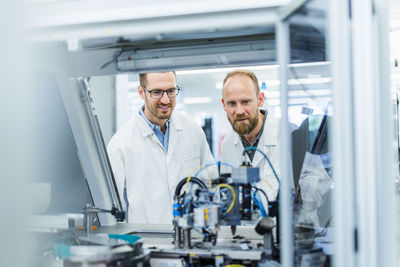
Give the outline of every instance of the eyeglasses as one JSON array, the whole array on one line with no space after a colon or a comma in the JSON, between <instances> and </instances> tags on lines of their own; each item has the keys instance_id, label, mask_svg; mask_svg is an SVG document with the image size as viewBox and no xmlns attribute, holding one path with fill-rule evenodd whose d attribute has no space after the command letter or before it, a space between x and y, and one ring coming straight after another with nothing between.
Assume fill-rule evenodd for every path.
<instances>
[{"instance_id":1,"label":"eyeglasses","mask_svg":"<svg viewBox=\"0 0 400 267\"><path fill-rule=\"evenodd\" d=\"M145 91L149 92L151 97L157 99L159 99L163 97L164 93L166 93L169 98L175 98L179 93L180 89L177 85L176 88L172 88L167 90L156 89L152 90L148 90L144 87L142 87Z\"/></svg>"}]
</instances>

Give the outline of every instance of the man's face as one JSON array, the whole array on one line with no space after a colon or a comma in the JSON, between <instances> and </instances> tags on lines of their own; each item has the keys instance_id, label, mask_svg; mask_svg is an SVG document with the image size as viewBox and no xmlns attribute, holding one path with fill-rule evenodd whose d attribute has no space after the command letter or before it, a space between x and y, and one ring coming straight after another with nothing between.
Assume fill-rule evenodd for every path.
<instances>
[{"instance_id":1,"label":"man's face","mask_svg":"<svg viewBox=\"0 0 400 267\"><path fill-rule=\"evenodd\" d=\"M138 88L139 95L144 99L145 105L145 115L151 122L155 123L159 123L165 120L169 119L176 104L176 97L172 98L168 97L166 92L158 99L152 97L149 91L156 90L161 90L165 91L176 87L176 80L175 76L171 71L166 73L148 73L146 77L147 83L145 91L140 85Z\"/></svg>"},{"instance_id":2,"label":"man's face","mask_svg":"<svg viewBox=\"0 0 400 267\"><path fill-rule=\"evenodd\" d=\"M222 101L224 109L227 114L227 117L231 124L235 132L242 136L245 135L250 134L253 129L257 126L259 119L259 110L258 108L262 106L264 102L264 96L261 92L257 95L255 87L252 80L248 76L239 74L231 77L227 80L223 88L223 96Z\"/></svg>"}]
</instances>

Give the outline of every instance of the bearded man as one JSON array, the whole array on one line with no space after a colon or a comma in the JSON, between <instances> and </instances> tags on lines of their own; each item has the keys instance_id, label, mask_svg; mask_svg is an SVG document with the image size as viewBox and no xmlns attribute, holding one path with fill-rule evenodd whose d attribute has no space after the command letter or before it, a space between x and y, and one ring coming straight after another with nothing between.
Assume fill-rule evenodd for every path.
<instances>
[{"instance_id":1,"label":"bearded man","mask_svg":"<svg viewBox=\"0 0 400 267\"><path fill-rule=\"evenodd\" d=\"M258 149L267 155L277 174L280 178L280 166L279 162L280 154L279 136L280 120L276 118L266 110L261 109L264 103L264 94L260 90L258 80L256 76L253 72L246 70L236 70L227 74L223 81L222 102L223 106L233 130L225 136L221 148L221 158L228 159L238 162L242 162L243 158L243 152L246 147L253 147ZM274 200L277 196L279 184L274 175L273 171L263 154L253 150L248 150L245 155L248 162L251 162L252 166L260 168L260 176L261 180L258 186L267 193L269 200Z\"/></svg>"}]
</instances>

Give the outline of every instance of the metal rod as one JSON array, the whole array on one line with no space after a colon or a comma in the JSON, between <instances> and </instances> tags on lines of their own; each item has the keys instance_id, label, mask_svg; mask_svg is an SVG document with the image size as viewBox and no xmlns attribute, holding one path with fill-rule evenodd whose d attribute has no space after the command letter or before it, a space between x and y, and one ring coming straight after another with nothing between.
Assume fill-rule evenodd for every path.
<instances>
[{"instance_id":1,"label":"metal rod","mask_svg":"<svg viewBox=\"0 0 400 267\"><path fill-rule=\"evenodd\" d=\"M289 46L290 39L288 21L278 21L276 27L278 55L278 61L280 66L281 114L281 133L280 144L281 148L280 155L280 163L282 174L282 181L280 186L279 203L280 228L282 237L281 240L281 252L280 256L282 267L289 267L293 266L293 233L292 222L291 193L290 188L291 180L289 168L291 167L287 159L290 158L289 151L289 145L290 141L289 137L288 120L288 96L287 79L288 75L287 71L290 51ZM278 235L277 238L281 238Z\"/></svg>"}]
</instances>

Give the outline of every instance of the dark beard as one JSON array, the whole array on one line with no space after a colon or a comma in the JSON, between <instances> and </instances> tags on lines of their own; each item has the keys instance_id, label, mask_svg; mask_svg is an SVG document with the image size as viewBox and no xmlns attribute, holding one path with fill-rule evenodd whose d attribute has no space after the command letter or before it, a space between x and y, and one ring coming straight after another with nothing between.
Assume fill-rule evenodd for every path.
<instances>
[{"instance_id":1,"label":"dark beard","mask_svg":"<svg viewBox=\"0 0 400 267\"><path fill-rule=\"evenodd\" d=\"M255 117L239 116L235 117L231 122L231 123L233 130L241 136L249 134L257 125L259 120L259 118L258 113ZM242 118L246 118L248 119L248 123L241 123L235 121L238 119L244 119Z\"/></svg>"}]
</instances>

